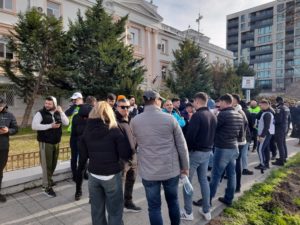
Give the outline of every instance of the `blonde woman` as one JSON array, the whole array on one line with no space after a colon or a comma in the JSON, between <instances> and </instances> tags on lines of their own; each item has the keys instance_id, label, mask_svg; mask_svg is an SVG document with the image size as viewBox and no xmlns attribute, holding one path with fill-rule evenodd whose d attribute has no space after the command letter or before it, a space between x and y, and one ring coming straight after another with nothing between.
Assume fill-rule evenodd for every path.
<instances>
[{"instance_id":1,"label":"blonde woman","mask_svg":"<svg viewBox=\"0 0 300 225\"><path fill-rule=\"evenodd\" d=\"M89 158L89 163L88 170L90 174L89 179L89 190L91 209L92 221L93 225L122 225L123 207L123 197L122 188L120 159L128 161L131 156L131 151L130 146L127 140L119 129L115 117L113 110L107 102L102 101L97 103L89 115L89 118L82 138L81 145L84 151L83 158ZM108 213L108 217L106 220L105 211L106 209Z\"/></svg>"}]
</instances>

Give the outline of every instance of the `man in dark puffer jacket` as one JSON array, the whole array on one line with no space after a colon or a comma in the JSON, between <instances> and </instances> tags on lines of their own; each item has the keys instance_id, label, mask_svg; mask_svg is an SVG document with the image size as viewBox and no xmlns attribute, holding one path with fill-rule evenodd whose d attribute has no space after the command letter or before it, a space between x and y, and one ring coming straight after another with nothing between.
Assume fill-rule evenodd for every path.
<instances>
[{"instance_id":1,"label":"man in dark puffer jacket","mask_svg":"<svg viewBox=\"0 0 300 225\"><path fill-rule=\"evenodd\" d=\"M232 106L233 98L231 94L226 94L220 98L220 108L221 110L218 116L218 122L216 131L215 142L215 149L211 181L210 185L211 193L211 200L215 195L222 175L225 170L228 177L228 181L227 186L224 197L219 198L219 202L220 201L227 205L231 205L233 200L236 187L236 171L235 173L236 160L239 154L238 149L238 140L242 139L243 131L243 118L240 113L236 112Z\"/></svg>"}]
</instances>

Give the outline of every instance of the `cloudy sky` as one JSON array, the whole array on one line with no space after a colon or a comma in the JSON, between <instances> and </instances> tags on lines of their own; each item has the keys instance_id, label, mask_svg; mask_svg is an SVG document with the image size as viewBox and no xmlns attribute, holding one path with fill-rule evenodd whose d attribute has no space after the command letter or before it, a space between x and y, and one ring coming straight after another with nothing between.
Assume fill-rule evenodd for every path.
<instances>
[{"instance_id":1,"label":"cloudy sky","mask_svg":"<svg viewBox=\"0 0 300 225\"><path fill-rule=\"evenodd\" d=\"M194 29L197 30L198 26L195 21L198 16L199 12L203 15L200 25L200 31L207 36L211 38L211 42L222 47L226 48L226 15L234 13L248 8L257 6L266 3L273 1L271 0L153 0L153 3L158 6L158 12L164 19L164 23L165 23L178 29L183 30L187 29L189 25Z\"/></svg>"}]
</instances>

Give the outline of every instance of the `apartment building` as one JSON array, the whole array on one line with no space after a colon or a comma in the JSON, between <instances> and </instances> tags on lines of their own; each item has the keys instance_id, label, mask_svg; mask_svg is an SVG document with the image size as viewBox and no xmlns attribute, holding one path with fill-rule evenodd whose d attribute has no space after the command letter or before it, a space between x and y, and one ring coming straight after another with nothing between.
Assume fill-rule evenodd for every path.
<instances>
[{"instance_id":1,"label":"apartment building","mask_svg":"<svg viewBox=\"0 0 300 225\"><path fill-rule=\"evenodd\" d=\"M278 0L269 3L235 13L227 16L227 49L233 52L235 58L234 63L238 63L244 61L248 63L255 69L257 82L260 87L266 92L283 92L290 87L291 84L300 81L300 0Z\"/></svg>"},{"instance_id":2,"label":"apartment building","mask_svg":"<svg viewBox=\"0 0 300 225\"><path fill-rule=\"evenodd\" d=\"M143 89L155 89L159 90L163 88L164 80L167 76L170 69L173 58L172 50L178 49L180 42L186 38L191 38L201 47L203 55L207 58L210 63L217 61L224 63L228 62L232 64L234 56L232 52L212 44L209 42L209 38L203 34L191 29L183 31L178 30L163 23L163 18L158 14L156 6L150 2L143 0L104 0L103 4L106 10L116 19L122 16L129 15L129 19L126 25L125 43L133 45L135 57L144 58L143 63L147 69L142 86ZM5 38L13 27L17 20L17 13L24 12L34 6L41 11L46 13L63 19L64 28L68 29L68 21L76 19L76 14L78 10L84 11L89 7L95 4L95 0L0 0L0 59L11 58L14 56L6 46L7 41ZM0 68L0 95L5 96L14 111L18 112L17 117L23 116L21 110L24 110L24 105L20 99L16 96L13 89L13 85L4 75ZM34 111L42 104L38 101L34 107Z\"/></svg>"}]
</instances>

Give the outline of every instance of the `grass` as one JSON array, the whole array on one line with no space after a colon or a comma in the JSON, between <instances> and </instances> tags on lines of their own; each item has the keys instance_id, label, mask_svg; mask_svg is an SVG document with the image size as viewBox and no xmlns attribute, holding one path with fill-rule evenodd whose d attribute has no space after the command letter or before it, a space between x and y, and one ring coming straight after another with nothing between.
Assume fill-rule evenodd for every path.
<instances>
[{"instance_id":1,"label":"grass","mask_svg":"<svg viewBox=\"0 0 300 225\"><path fill-rule=\"evenodd\" d=\"M292 214L285 214L283 209L279 207L275 207L268 211L263 208L263 204L268 204L272 199L272 194L276 189L277 186L282 182L291 174L294 167L300 167L300 153L290 159L286 166L280 169L273 171L269 177L262 183L256 184L240 198L230 207L225 209L223 214L220 218L220 222L225 225L300 225L300 214L290 215ZM300 204L300 198L294 200L294 203L299 206Z\"/></svg>"},{"instance_id":2,"label":"grass","mask_svg":"<svg viewBox=\"0 0 300 225\"><path fill-rule=\"evenodd\" d=\"M36 137L36 131L32 131L32 129L27 127L28 128L21 128L18 133L10 138L10 149L9 154L12 155L25 153L39 151L38 143ZM65 130L67 129L63 129L63 134L61 142L60 147L68 147L69 145L70 134Z\"/></svg>"}]
</instances>

